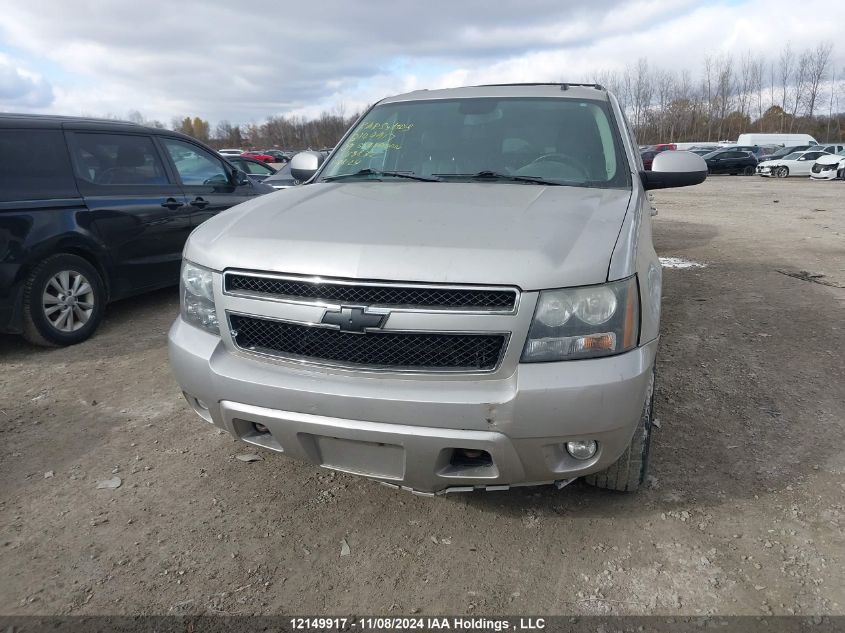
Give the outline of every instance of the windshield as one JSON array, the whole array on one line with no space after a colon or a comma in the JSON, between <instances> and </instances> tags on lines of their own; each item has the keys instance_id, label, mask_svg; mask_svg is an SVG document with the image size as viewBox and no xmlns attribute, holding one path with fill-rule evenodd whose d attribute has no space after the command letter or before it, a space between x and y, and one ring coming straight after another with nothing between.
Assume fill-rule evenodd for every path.
<instances>
[{"instance_id":1,"label":"windshield","mask_svg":"<svg viewBox=\"0 0 845 633\"><path fill-rule=\"evenodd\" d=\"M605 102L567 98L467 98L390 103L373 108L339 147L321 173L319 180L330 180L353 173L362 179L407 181L407 176L451 182L474 180L484 173L485 182L528 184L530 178L551 184L600 187L630 187L630 182L618 136ZM498 178L494 176L520 177L526 179Z\"/></svg>"},{"instance_id":2,"label":"windshield","mask_svg":"<svg viewBox=\"0 0 845 633\"><path fill-rule=\"evenodd\" d=\"M793 152L783 157L784 160L795 160L801 156L803 154L800 152Z\"/></svg>"}]
</instances>

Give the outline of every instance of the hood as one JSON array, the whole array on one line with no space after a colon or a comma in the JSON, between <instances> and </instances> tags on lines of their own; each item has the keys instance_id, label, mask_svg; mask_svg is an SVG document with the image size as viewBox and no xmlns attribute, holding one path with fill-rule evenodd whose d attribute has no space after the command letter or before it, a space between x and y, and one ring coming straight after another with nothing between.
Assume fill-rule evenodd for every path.
<instances>
[{"instance_id":1,"label":"hood","mask_svg":"<svg viewBox=\"0 0 845 633\"><path fill-rule=\"evenodd\" d=\"M209 220L193 232L185 248L186 259L219 271L231 268L358 279L501 285L514 285L527 290L600 283L606 280L611 256L632 194L628 190L489 183L354 182L350 183L321 183L279 191L239 205Z\"/></svg>"},{"instance_id":2,"label":"hood","mask_svg":"<svg viewBox=\"0 0 845 633\"><path fill-rule=\"evenodd\" d=\"M836 154L828 154L819 157L815 162L819 164L825 165L836 164L841 161L845 161L845 156Z\"/></svg>"},{"instance_id":3,"label":"hood","mask_svg":"<svg viewBox=\"0 0 845 633\"><path fill-rule=\"evenodd\" d=\"M786 161L782 159L774 159L762 161L757 164L760 166L767 167L778 166L784 163L789 163L793 162L792 160Z\"/></svg>"}]
</instances>

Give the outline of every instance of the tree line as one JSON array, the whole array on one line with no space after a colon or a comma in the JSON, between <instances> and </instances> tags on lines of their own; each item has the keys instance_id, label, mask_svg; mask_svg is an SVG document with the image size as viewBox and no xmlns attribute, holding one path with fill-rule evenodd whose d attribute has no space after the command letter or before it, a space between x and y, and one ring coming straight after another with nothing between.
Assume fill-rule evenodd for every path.
<instances>
[{"instance_id":1,"label":"tree line","mask_svg":"<svg viewBox=\"0 0 845 633\"><path fill-rule=\"evenodd\" d=\"M833 44L822 42L811 48L796 50L788 43L774 59L767 59L750 51L738 56L705 56L695 76L690 70L675 71L653 68L645 57L621 70L600 70L589 77L588 82L601 84L615 94L629 119L641 144L690 141L711 142L734 140L743 132L780 133L809 133L821 142L845 140L845 113L840 111L845 71L836 72L832 62ZM289 115L272 115L262 123L236 124L223 120L213 127L200 117L176 117L170 127L216 147L299 150L333 147L360 113L348 115L341 105L314 118ZM132 112L129 119L163 127L159 121L144 121L139 113Z\"/></svg>"},{"instance_id":2,"label":"tree line","mask_svg":"<svg viewBox=\"0 0 845 633\"><path fill-rule=\"evenodd\" d=\"M605 70L594 73L589 79L614 92L633 125L640 143L735 140L739 134L746 132L777 133L807 133L822 141L842 140L845 129L845 116L839 109L843 89L842 72L838 78L832 61L833 45L829 42L824 42L798 52L788 42L774 59L767 59L750 51L738 56L705 56L696 77L688 69L678 72L651 67L645 57L621 70Z\"/></svg>"},{"instance_id":3,"label":"tree line","mask_svg":"<svg viewBox=\"0 0 845 633\"><path fill-rule=\"evenodd\" d=\"M235 125L225 120L218 122L212 133L208 122L198 117L187 117L174 119L172 128L209 144L217 149L227 148L251 148L262 149L277 148L289 150L332 148L358 117L358 113L346 116L344 106L338 106L332 110L321 113L318 117L311 119L300 116L270 116L264 123L256 124Z\"/></svg>"}]
</instances>

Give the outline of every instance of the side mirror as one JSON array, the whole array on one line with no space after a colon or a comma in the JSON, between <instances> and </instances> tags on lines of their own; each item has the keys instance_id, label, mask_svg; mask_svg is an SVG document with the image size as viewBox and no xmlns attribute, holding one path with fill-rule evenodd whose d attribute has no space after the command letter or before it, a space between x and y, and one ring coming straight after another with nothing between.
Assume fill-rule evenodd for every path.
<instances>
[{"instance_id":1,"label":"side mirror","mask_svg":"<svg viewBox=\"0 0 845 633\"><path fill-rule=\"evenodd\" d=\"M239 169L235 168L232 173L231 179L231 183L235 186L242 186L252 184L247 174Z\"/></svg>"},{"instance_id":2,"label":"side mirror","mask_svg":"<svg viewBox=\"0 0 845 633\"><path fill-rule=\"evenodd\" d=\"M707 175L707 163L699 156L687 151L671 151L658 153L653 160L651 171L645 171L640 173L644 189L648 190L688 186L699 184L705 180Z\"/></svg>"},{"instance_id":3,"label":"side mirror","mask_svg":"<svg viewBox=\"0 0 845 633\"><path fill-rule=\"evenodd\" d=\"M310 179L316 172L325 159L319 152L305 151L294 155L290 162L290 171L294 179L304 182Z\"/></svg>"}]
</instances>

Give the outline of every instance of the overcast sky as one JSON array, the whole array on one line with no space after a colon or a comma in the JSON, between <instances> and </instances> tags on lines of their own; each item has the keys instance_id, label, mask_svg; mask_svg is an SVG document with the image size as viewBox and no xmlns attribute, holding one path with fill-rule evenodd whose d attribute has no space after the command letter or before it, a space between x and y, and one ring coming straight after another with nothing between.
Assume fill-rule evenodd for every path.
<instances>
[{"instance_id":1,"label":"overcast sky","mask_svg":"<svg viewBox=\"0 0 845 633\"><path fill-rule=\"evenodd\" d=\"M666 0L637 2L544 0L497 1L417 0L234 2L227 0L9 0L0 13L0 110L124 116L133 109L169 124L173 116L197 115L212 121L261 122L270 114L296 113L310 115L342 103L348 114L381 97L414 89L485 83L584 80L596 69L619 69L645 55L653 67L698 71L706 54L754 52L774 58L788 39L796 49L827 40L836 43L833 56L837 73L845 71L845 1L803 3L792 0Z\"/></svg>"}]
</instances>

